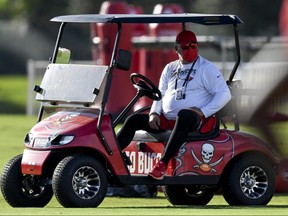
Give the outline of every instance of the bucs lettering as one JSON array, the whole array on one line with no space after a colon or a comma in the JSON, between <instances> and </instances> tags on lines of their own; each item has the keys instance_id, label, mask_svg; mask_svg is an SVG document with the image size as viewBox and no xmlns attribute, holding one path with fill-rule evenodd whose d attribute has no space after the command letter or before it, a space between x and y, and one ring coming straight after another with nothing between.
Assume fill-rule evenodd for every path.
<instances>
[{"instance_id":1,"label":"bucs lettering","mask_svg":"<svg viewBox=\"0 0 288 216\"><path fill-rule=\"evenodd\" d=\"M128 167L129 170L131 174L148 174L155 164L159 161L161 157L161 153L145 152L140 152L130 151L132 152L126 151L126 154L130 159L132 163L132 165Z\"/></svg>"}]
</instances>

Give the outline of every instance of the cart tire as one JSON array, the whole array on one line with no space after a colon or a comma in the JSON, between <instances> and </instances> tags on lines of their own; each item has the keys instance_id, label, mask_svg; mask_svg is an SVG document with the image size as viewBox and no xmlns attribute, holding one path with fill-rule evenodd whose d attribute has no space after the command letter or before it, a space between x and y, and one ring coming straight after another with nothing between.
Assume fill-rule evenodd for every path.
<instances>
[{"instance_id":1,"label":"cart tire","mask_svg":"<svg viewBox=\"0 0 288 216\"><path fill-rule=\"evenodd\" d=\"M5 199L10 206L15 207L43 207L47 205L50 201L53 195L52 186L40 186L33 183L40 182L40 177L36 176L28 175L23 175L21 172L21 166L22 154L17 156L16 156L7 162L3 169L1 176L1 191Z\"/></svg>"},{"instance_id":2,"label":"cart tire","mask_svg":"<svg viewBox=\"0 0 288 216\"><path fill-rule=\"evenodd\" d=\"M210 202L214 195L215 191L214 189L202 189L201 185L168 185L164 187L163 191L165 196L171 204L176 205L206 205Z\"/></svg>"},{"instance_id":3,"label":"cart tire","mask_svg":"<svg viewBox=\"0 0 288 216\"><path fill-rule=\"evenodd\" d=\"M272 166L265 158L250 155L243 157L239 158L231 167L228 171L227 174L223 180L222 192L224 198L229 205L267 205L273 196L275 188L275 175L274 170Z\"/></svg>"},{"instance_id":4,"label":"cart tire","mask_svg":"<svg viewBox=\"0 0 288 216\"><path fill-rule=\"evenodd\" d=\"M96 207L101 204L106 194L108 185L107 182L107 174L101 163L100 163L95 159L89 156L85 155L77 154L78 155L69 156L63 159L57 166L54 172L52 180L52 186L55 196L60 204L64 207L74 207L78 208L89 207Z\"/></svg>"}]
</instances>

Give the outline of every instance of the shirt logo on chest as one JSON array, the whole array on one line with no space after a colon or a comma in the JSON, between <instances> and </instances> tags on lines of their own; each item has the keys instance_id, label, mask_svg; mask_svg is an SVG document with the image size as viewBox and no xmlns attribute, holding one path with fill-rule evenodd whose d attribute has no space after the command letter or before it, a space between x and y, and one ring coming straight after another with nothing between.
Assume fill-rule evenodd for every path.
<instances>
[{"instance_id":1,"label":"shirt logo on chest","mask_svg":"<svg viewBox=\"0 0 288 216\"><path fill-rule=\"evenodd\" d=\"M197 70L193 69L192 70L190 73L190 69L187 69L180 71L177 73L176 72L177 77L175 77L179 80L182 80L187 82L191 81L194 77L196 73L196 71Z\"/></svg>"}]
</instances>

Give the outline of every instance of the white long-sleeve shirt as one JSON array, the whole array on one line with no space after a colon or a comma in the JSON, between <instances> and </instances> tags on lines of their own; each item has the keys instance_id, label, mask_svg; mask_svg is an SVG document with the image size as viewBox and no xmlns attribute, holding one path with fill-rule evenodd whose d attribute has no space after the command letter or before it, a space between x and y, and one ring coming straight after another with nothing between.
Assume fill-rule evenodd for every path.
<instances>
[{"instance_id":1,"label":"white long-sleeve shirt","mask_svg":"<svg viewBox=\"0 0 288 216\"><path fill-rule=\"evenodd\" d=\"M231 94L222 74L215 65L204 58L199 56L190 74L188 81L186 82L187 86L183 84L185 81L193 63L187 64L182 64L180 60L176 60L166 65L161 75L159 82L159 89L162 94L162 99L159 101L154 101L152 105L150 113L155 112L159 114L163 113L167 119L171 120L176 118L178 112L182 109L193 107L200 108L205 117L209 117L221 109L231 98ZM185 94L185 98L180 100L176 100L175 93L180 90Z\"/></svg>"}]
</instances>

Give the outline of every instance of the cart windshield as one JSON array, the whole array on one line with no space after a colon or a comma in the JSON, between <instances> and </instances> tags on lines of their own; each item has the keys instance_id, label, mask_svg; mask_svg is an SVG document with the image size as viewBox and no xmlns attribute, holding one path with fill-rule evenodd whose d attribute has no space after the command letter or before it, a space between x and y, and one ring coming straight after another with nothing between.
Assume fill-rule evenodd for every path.
<instances>
[{"instance_id":1,"label":"cart windshield","mask_svg":"<svg viewBox=\"0 0 288 216\"><path fill-rule=\"evenodd\" d=\"M108 66L90 65L63 64L49 64L46 71L43 79L41 83L40 88L36 96L36 100L44 102L49 102L57 104L66 103L71 103L83 105L91 105L95 103L97 97L103 94L100 89L104 80Z\"/></svg>"}]
</instances>

